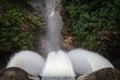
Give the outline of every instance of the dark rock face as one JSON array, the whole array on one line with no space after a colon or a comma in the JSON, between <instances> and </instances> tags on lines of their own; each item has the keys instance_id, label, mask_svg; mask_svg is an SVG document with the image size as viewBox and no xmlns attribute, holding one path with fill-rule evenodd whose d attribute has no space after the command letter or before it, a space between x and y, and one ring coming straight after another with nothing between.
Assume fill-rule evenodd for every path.
<instances>
[{"instance_id":1,"label":"dark rock face","mask_svg":"<svg viewBox=\"0 0 120 80\"><path fill-rule=\"evenodd\" d=\"M76 79L77 80L120 80L120 71L112 68L106 68L104 69L103 69L96 71L95 72L86 74L81 76ZM19 68L12 67L12 68L5 69L1 72L0 73L0 80L40 80L40 78L33 76L29 74L23 70Z\"/></svg>"},{"instance_id":2,"label":"dark rock face","mask_svg":"<svg viewBox=\"0 0 120 80\"><path fill-rule=\"evenodd\" d=\"M3 51L2 54L0 51L0 70L4 69L6 66L10 58L13 54L12 52L5 50L7 51Z\"/></svg>"},{"instance_id":3,"label":"dark rock face","mask_svg":"<svg viewBox=\"0 0 120 80\"><path fill-rule=\"evenodd\" d=\"M23 70L19 68L13 67L12 68L4 69L0 74L0 80L39 80L38 77L33 76L29 74Z\"/></svg>"},{"instance_id":4,"label":"dark rock face","mask_svg":"<svg viewBox=\"0 0 120 80\"><path fill-rule=\"evenodd\" d=\"M95 72L86 74L81 76L76 79L79 80L120 80L120 71L112 68L106 68L104 69L103 69L96 71Z\"/></svg>"}]
</instances>

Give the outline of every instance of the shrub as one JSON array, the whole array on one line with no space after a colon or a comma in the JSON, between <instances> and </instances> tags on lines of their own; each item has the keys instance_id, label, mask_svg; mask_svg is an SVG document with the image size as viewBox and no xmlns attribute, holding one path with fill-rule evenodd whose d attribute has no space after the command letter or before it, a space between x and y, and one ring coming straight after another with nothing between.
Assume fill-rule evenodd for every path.
<instances>
[{"instance_id":1,"label":"shrub","mask_svg":"<svg viewBox=\"0 0 120 80\"><path fill-rule=\"evenodd\" d=\"M120 36L119 38L120 32L120 22L119 24L120 18L120 10L118 6L120 6L118 3L120 2L119 0L85 0L63 0L63 11L64 13L67 17L67 22L66 22L68 26L69 32L75 39L77 43L76 46L86 48L92 50L102 52L100 51L109 53L108 52L112 53L115 52L118 53L119 54L120 42L119 44ZM117 48L117 52L116 51L116 46ZM113 48L115 49L113 52Z\"/></svg>"}]
</instances>

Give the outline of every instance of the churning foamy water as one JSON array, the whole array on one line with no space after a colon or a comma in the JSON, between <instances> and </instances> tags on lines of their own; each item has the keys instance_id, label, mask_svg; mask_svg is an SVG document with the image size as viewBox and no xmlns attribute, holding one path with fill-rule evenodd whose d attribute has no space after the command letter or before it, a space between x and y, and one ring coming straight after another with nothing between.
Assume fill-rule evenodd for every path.
<instances>
[{"instance_id":1,"label":"churning foamy water","mask_svg":"<svg viewBox=\"0 0 120 80\"><path fill-rule=\"evenodd\" d=\"M42 80L74 80L75 75L73 69L72 64L67 54L64 52L60 50L61 51L55 52L50 52L47 59L44 69L42 75L43 76Z\"/></svg>"},{"instance_id":2,"label":"churning foamy water","mask_svg":"<svg viewBox=\"0 0 120 80\"><path fill-rule=\"evenodd\" d=\"M21 51L12 56L8 64L7 63L7 68L12 67L16 67L20 68L33 75L41 75L42 70L45 62L44 58L37 53L33 51L28 50L24 50L22 51Z\"/></svg>"},{"instance_id":3,"label":"churning foamy water","mask_svg":"<svg viewBox=\"0 0 120 80\"><path fill-rule=\"evenodd\" d=\"M113 69L113 65L105 58L97 53L82 49L78 48L80 49L75 49L68 52L70 58L72 62L74 70L76 74L76 75L80 75L95 71L103 68L112 67Z\"/></svg>"}]
</instances>

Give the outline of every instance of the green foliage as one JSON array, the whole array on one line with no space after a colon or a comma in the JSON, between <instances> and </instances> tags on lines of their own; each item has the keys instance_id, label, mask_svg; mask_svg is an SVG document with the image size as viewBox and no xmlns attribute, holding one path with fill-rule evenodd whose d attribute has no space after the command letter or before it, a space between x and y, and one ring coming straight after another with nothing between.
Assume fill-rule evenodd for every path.
<instances>
[{"instance_id":1,"label":"green foliage","mask_svg":"<svg viewBox=\"0 0 120 80\"><path fill-rule=\"evenodd\" d=\"M118 46L120 46L119 42L120 38L118 37L120 34L120 22L119 24L120 18L120 8L117 6L120 6L120 0L96 0L98 1L94 0L63 0L63 11L67 17L67 23L69 27L69 32L77 41L81 47L87 48L93 50L100 51L104 51L108 49L108 44L115 45L111 48ZM113 41L113 38L115 43L108 43ZM117 37L113 37L114 36L115 36Z\"/></svg>"},{"instance_id":2,"label":"green foliage","mask_svg":"<svg viewBox=\"0 0 120 80\"><path fill-rule=\"evenodd\" d=\"M34 40L38 41L38 39L36 33L36 32L42 24L41 20L41 16L38 16L37 13L30 13L25 11L22 7L17 5L13 3L7 2L3 2L1 6L3 8L0 8L1 13L2 13L0 17L0 40L1 38L0 43L0 50L4 50L12 46L17 45L19 46L18 50L21 49L33 49L33 42Z\"/></svg>"}]
</instances>

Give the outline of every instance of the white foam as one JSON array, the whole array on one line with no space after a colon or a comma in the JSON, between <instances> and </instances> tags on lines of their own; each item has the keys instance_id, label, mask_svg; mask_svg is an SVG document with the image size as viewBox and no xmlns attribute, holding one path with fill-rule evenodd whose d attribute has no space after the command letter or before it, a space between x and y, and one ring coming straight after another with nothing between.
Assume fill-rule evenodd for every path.
<instances>
[{"instance_id":1,"label":"white foam","mask_svg":"<svg viewBox=\"0 0 120 80\"><path fill-rule=\"evenodd\" d=\"M54 76L52 75L56 76L56 70L57 66L56 68L57 62L57 56L55 52L50 52L47 58L47 60L45 64L44 69L42 73L42 76Z\"/></svg>"},{"instance_id":2,"label":"white foam","mask_svg":"<svg viewBox=\"0 0 120 80\"><path fill-rule=\"evenodd\" d=\"M49 53L46 63L45 67L44 68L43 75L41 76L46 77L75 77L75 76L72 66L71 62L68 56L65 52L61 51L56 52L58 53L54 52Z\"/></svg>"},{"instance_id":3,"label":"white foam","mask_svg":"<svg viewBox=\"0 0 120 80\"><path fill-rule=\"evenodd\" d=\"M65 76L71 77L69 76L75 77L74 71L72 65L72 64L67 54L67 53L64 52L60 50L60 51L57 52L57 62L58 66L57 64L59 72L58 75Z\"/></svg>"},{"instance_id":4,"label":"white foam","mask_svg":"<svg viewBox=\"0 0 120 80\"><path fill-rule=\"evenodd\" d=\"M21 51L17 53L13 56L11 58L8 64L7 63L7 68L12 67L18 67L33 75L41 75L41 74L45 61L40 55L35 52L26 50L22 51Z\"/></svg>"},{"instance_id":5,"label":"white foam","mask_svg":"<svg viewBox=\"0 0 120 80\"><path fill-rule=\"evenodd\" d=\"M74 49L76 50L72 50L68 52L69 55L73 65L74 70L77 75L85 74L86 73L91 72L104 68L109 67L113 67L113 66L108 60L97 53L92 52L87 50L81 49Z\"/></svg>"}]
</instances>

